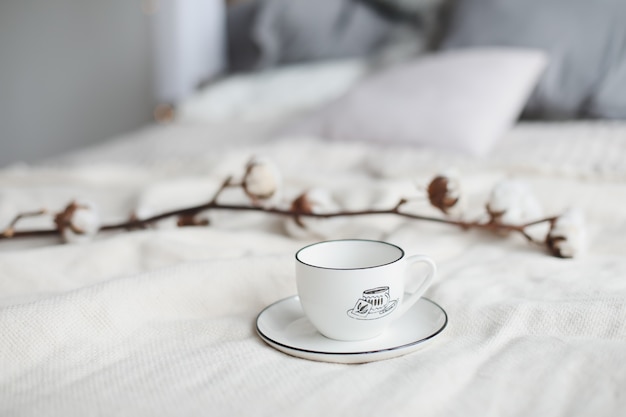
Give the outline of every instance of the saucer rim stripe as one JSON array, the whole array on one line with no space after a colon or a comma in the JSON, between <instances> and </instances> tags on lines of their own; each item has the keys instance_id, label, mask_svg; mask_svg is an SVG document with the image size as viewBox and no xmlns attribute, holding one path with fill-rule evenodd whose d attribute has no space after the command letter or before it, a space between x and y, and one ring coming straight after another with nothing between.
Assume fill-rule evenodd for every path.
<instances>
[{"instance_id":1,"label":"saucer rim stripe","mask_svg":"<svg viewBox=\"0 0 626 417\"><path fill-rule=\"evenodd\" d=\"M262 339L291 350L307 353L322 355L367 355L398 350L404 349L410 347L423 343L433 338L442 332L447 326L449 321L447 312L440 305L426 297L422 297L420 298L431 303L438 307L444 313L445 320L441 328L430 335L426 337L410 343L389 348L380 349L369 351L345 352L327 352L304 349L283 344L267 336L259 329L258 322L261 315L275 304L294 298L299 297L295 295L276 301L265 308L257 315L256 324L256 332Z\"/></svg>"}]
</instances>

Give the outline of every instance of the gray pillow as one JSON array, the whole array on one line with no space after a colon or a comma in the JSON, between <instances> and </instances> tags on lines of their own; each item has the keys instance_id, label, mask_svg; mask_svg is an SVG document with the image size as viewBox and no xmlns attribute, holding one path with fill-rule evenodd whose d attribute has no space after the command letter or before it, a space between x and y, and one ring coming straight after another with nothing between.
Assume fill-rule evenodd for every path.
<instances>
[{"instance_id":1,"label":"gray pillow","mask_svg":"<svg viewBox=\"0 0 626 417\"><path fill-rule=\"evenodd\" d=\"M247 71L255 68L260 56L260 48L252 38L251 33L259 8L259 1L245 1L243 2L237 2L228 6L226 18L228 67L229 72L234 72Z\"/></svg>"},{"instance_id":2,"label":"gray pillow","mask_svg":"<svg viewBox=\"0 0 626 417\"><path fill-rule=\"evenodd\" d=\"M230 71L249 71L265 69L286 64L341 58L372 56L382 63L394 62L419 53L428 45L435 31L436 16L444 0L251 0L229 6L227 15L229 67Z\"/></svg>"},{"instance_id":3,"label":"gray pillow","mask_svg":"<svg viewBox=\"0 0 626 417\"><path fill-rule=\"evenodd\" d=\"M227 16L229 69L231 72L261 70L286 64L344 57L356 57L369 55L385 42L393 26L392 22L386 19L372 8L356 0L251 0L229 6Z\"/></svg>"},{"instance_id":4,"label":"gray pillow","mask_svg":"<svg viewBox=\"0 0 626 417\"><path fill-rule=\"evenodd\" d=\"M626 0L457 0L452 9L449 25L442 44L443 49L485 46L508 46L538 48L547 52L549 56L549 65L526 108L525 115L531 117L558 119L582 117L611 117L626 118L626 36Z\"/></svg>"},{"instance_id":5,"label":"gray pillow","mask_svg":"<svg viewBox=\"0 0 626 417\"><path fill-rule=\"evenodd\" d=\"M337 140L376 142L387 145L397 144L433 147L480 156L487 154L494 145L515 122L545 66L545 54L540 51L511 48L478 48L434 53L422 56L406 63L389 67L364 78L340 98L299 121L281 133L285 136L298 135L322 137Z\"/></svg>"},{"instance_id":6,"label":"gray pillow","mask_svg":"<svg viewBox=\"0 0 626 417\"><path fill-rule=\"evenodd\" d=\"M590 116L619 119L626 119L626 59L622 59L620 62L612 67L612 71L606 76L589 102L588 111Z\"/></svg>"},{"instance_id":7,"label":"gray pillow","mask_svg":"<svg viewBox=\"0 0 626 417\"><path fill-rule=\"evenodd\" d=\"M313 60L360 56L366 55L376 49L384 39L390 28L391 23L385 20L370 8L356 1L350 0L261 0L260 10L253 31L253 36L259 44L262 50L259 65L262 69L278 65Z\"/></svg>"}]
</instances>

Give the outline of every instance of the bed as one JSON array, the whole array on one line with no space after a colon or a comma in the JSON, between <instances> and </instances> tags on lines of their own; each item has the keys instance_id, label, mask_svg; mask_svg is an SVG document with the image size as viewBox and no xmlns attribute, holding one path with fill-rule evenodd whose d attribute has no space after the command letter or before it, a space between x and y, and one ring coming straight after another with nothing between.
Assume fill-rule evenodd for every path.
<instances>
[{"instance_id":1,"label":"bed","mask_svg":"<svg viewBox=\"0 0 626 417\"><path fill-rule=\"evenodd\" d=\"M407 200L414 211L428 217L448 218L429 202L428 186L435 176L453 171L460 182L467 219L483 219L493 187L506 180L522 181L540 205L539 217L556 216L575 206L584 212L587 248L570 257L555 256L546 245L528 242L522 235L496 233L389 214L330 218L303 218L304 229L290 216L261 211L206 210L192 222L209 224L177 227L175 216L145 227L101 231L87 241L63 244L57 235L0 239L0 415L373 415L620 415L626 407L626 213L626 123L615 120L511 121L487 132L499 136L476 147L455 147L459 131L470 134L466 123L445 132L452 139L443 144L328 139L339 130L317 129L322 118L329 127L328 110L362 79L366 70L362 60L342 60L326 65L303 64L293 69L227 78L182 103L175 122L156 125L34 165L17 164L0 171L0 225L9 225L16 215L45 208L47 213L19 220L12 232L55 228L54 216L75 200L96 206L103 225L130 222L210 202L217 194L224 204L249 205L253 202L239 186L222 188L227 178L240 182L253 158L269 159L281 175L280 192L268 207L286 207L305 191L321 188L332 200L331 211L382 210ZM347 238L383 240L434 258L439 274L424 296L445 310L446 320L435 337L410 353L343 363L288 354L265 342L258 333L257 317L266 307L296 294L294 253L311 242ZM293 96L264 93L286 91L313 71L331 87ZM504 121L521 110L520 100L512 100ZM532 88L520 88L516 96L528 97ZM531 74L543 68L534 59ZM365 96L379 92L377 83ZM214 100L232 105L214 107ZM492 107L478 110L494 115Z\"/></svg>"}]
</instances>

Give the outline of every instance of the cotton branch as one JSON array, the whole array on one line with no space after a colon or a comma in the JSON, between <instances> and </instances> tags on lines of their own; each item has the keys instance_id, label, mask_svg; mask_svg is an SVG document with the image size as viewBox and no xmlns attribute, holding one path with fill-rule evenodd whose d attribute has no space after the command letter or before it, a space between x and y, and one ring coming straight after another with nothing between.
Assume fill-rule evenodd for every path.
<instances>
[{"instance_id":1,"label":"cotton branch","mask_svg":"<svg viewBox=\"0 0 626 417\"><path fill-rule=\"evenodd\" d=\"M347 211L341 211L329 213L315 213L304 209L284 209L273 207L266 207L250 205L222 204L212 200L205 204L166 212L143 219L132 218L128 221L101 226L100 231L144 229L148 226L166 218L175 217L188 219L200 212L215 210L230 211L235 212L239 211L260 212L276 215L297 218L303 217L329 219L329 218L386 215L400 216L408 219L440 223L456 226L465 230L474 229L480 229L490 231L500 231L520 233L532 240L524 231L526 227L542 223L548 223L554 220L554 217L538 220L522 225L515 225L499 224L490 222L482 223L477 221L471 222L422 215L400 211L399 208L406 203L406 200L401 200L394 206L388 209ZM58 229L36 230L14 231L9 235L5 232L0 235L0 239L24 237L45 236L50 236L58 234ZM183 222L182 226L194 226L201 225L189 222Z\"/></svg>"},{"instance_id":2,"label":"cotton branch","mask_svg":"<svg viewBox=\"0 0 626 417\"><path fill-rule=\"evenodd\" d=\"M304 192L291 202L289 208L279 207L275 202L281 183L280 173L268 160L254 159L247 164L242 181L235 181L232 176L226 178L207 202L199 205L165 212L141 219L134 215L130 216L129 220L117 223L100 225L93 205L73 202L54 217L56 228L37 230L16 230L16 225L21 218L45 215L48 211L44 210L19 214L0 234L0 240L26 237L49 236L60 236L66 241L77 241L107 231L145 229L167 218L176 218L178 226L205 226L209 224L208 219L199 217L200 213L206 214L214 211L259 212L293 219L298 227L305 229L310 228L303 219L311 218L324 219L386 215L397 216L411 220L439 223L458 227L463 230L475 229L498 234L520 234L528 241L546 248L552 255L560 257L572 257L580 253L584 234L582 216L577 214L565 216L540 217L536 216L538 204L525 186L515 181L504 181L496 185L486 205L488 220L467 221L455 216L463 203L459 179L445 175L438 175L428 184L427 191L429 204L442 212L442 217L430 216L404 210L409 200L402 198L394 205L384 209L343 210L333 202L329 193L319 189ZM240 188L249 200L251 204L226 204L219 201L222 194L228 188ZM550 230L543 240L531 236L527 229L538 224L549 224Z\"/></svg>"}]
</instances>

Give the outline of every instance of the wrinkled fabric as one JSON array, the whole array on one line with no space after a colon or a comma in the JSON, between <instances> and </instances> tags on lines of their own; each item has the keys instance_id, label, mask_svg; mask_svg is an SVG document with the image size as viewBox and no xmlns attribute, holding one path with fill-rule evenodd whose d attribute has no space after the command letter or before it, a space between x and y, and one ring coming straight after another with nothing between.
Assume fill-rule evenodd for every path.
<instances>
[{"instance_id":1,"label":"wrinkled fabric","mask_svg":"<svg viewBox=\"0 0 626 417\"><path fill-rule=\"evenodd\" d=\"M285 233L284 218L256 213L209 212L210 227L162 228L103 234L90 243L60 245L52 239L0 241L0 415L27 416L309 415L576 416L608 416L620 414L626 406L626 255L623 238L626 234L626 137L624 125L521 125L508 135L489 158L475 159L409 147L379 147L362 143L329 143L315 138L219 145L220 139L178 127L151 130L38 167L16 166L0 172L0 223L7 224L17 212L43 207L58 211L72 198L84 197L98 205L104 222L120 221L138 208L155 212L207 202L227 175L239 176L252 154L271 158L284 175L283 202L287 202L312 185L330 190L341 208L392 207L402 198L412 199L415 211L437 216L421 194L430 177L453 164L457 168L470 216L479 216L491 188L499 179L513 177L528 182L548 216L573 205L583 208L589 231L589 251L577 260L558 259L519 236L495 236L445 225L387 216L341 219L329 230L326 238L355 237L381 239L401 245L409 253L426 253L438 263L439 274L426 295L448 312L449 326L432 344L417 352L389 360L360 365L321 363L288 356L264 344L254 331L256 315L269 304L295 293L294 252L317 237L293 238ZM221 196L223 201L246 202L236 188ZM26 221L22 227L50 226L48 218Z\"/></svg>"}]
</instances>

